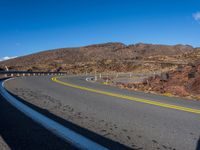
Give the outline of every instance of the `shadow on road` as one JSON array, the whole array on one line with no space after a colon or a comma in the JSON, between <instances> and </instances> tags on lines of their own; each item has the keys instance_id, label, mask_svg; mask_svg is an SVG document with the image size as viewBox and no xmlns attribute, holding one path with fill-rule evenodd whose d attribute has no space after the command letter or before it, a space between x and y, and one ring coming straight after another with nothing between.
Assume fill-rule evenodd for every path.
<instances>
[{"instance_id":1,"label":"shadow on road","mask_svg":"<svg viewBox=\"0 0 200 150\"><path fill-rule=\"evenodd\" d=\"M17 110L13 107L6 101L0 96L0 135L9 148L13 150L44 150L49 149L47 150L66 149L75 149L67 143L61 139L57 137L33 121ZM1 145L0 145L0 149L7 149Z\"/></svg>"},{"instance_id":2,"label":"shadow on road","mask_svg":"<svg viewBox=\"0 0 200 150\"><path fill-rule=\"evenodd\" d=\"M70 145L58 138L36 123L14 108L4 100L1 97L0 102L0 134L5 141L11 149L19 150L28 150L26 149L32 150L51 149L75 149L72 147L70 147ZM42 109L32 104L31 104L24 100L11 93L14 96L18 99L23 103L27 105L33 109L37 111L67 127L81 134L86 136L88 138L110 149L121 150L128 150L132 148L130 148L117 142L111 140L95 133L79 126L75 124L61 118L55 115L44 109Z\"/></svg>"},{"instance_id":3,"label":"shadow on road","mask_svg":"<svg viewBox=\"0 0 200 150\"><path fill-rule=\"evenodd\" d=\"M200 136L199 139L197 143L196 150L200 150Z\"/></svg>"}]
</instances>

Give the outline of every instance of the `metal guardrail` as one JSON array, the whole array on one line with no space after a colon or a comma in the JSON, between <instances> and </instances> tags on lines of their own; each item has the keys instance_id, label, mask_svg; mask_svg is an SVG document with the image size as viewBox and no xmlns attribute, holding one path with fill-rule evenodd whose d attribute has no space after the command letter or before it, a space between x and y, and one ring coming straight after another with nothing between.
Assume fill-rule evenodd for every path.
<instances>
[{"instance_id":1,"label":"metal guardrail","mask_svg":"<svg viewBox=\"0 0 200 150\"><path fill-rule=\"evenodd\" d=\"M67 142L69 143L76 148L82 150L107 150L109 149L95 142L90 139L86 138L85 136L78 133L70 129L40 113L26 105L21 102L16 98L11 95L5 88L4 83L9 80L14 79L12 78L4 81L0 81L0 92L3 97L13 106L20 111L33 120L41 125L48 130L53 133L57 136L63 139Z\"/></svg>"},{"instance_id":2,"label":"metal guardrail","mask_svg":"<svg viewBox=\"0 0 200 150\"><path fill-rule=\"evenodd\" d=\"M132 83L134 83L142 82L146 79L150 77L161 76L161 74L164 72L158 71L154 71L156 72L146 73L139 73L129 72L123 73L125 72L111 73L100 73L96 74L98 73L92 75L90 75L94 77L90 79L93 81L102 80L102 81L107 82L110 80L112 80L114 82Z\"/></svg>"},{"instance_id":3,"label":"metal guardrail","mask_svg":"<svg viewBox=\"0 0 200 150\"><path fill-rule=\"evenodd\" d=\"M50 75L65 75L68 73L66 72L38 72L24 71L0 71L0 75L5 77L9 77L24 76L35 76Z\"/></svg>"}]
</instances>

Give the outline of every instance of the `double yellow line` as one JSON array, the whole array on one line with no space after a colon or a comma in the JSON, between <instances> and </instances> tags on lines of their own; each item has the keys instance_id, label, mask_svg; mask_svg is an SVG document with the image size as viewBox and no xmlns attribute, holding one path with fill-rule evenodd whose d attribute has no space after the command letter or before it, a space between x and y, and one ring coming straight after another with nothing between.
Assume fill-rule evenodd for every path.
<instances>
[{"instance_id":1,"label":"double yellow line","mask_svg":"<svg viewBox=\"0 0 200 150\"><path fill-rule=\"evenodd\" d=\"M179 110L192 113L200 114L200 110L198 109L194 109L186 107L175 105L164 103L154 101L140 98L138 98L130 96L123 95L115 93L109 92L104 91L90 88L85 87L76 85L74 84L69 83L58 80L59 77L55 77L51 78L52 80L53 81L60 84L70 87L72 87L78 89L87 91L96 93L105 95L115 97L138 102L148 104L157 106L167 108Z\"/></svg>"}]
</instances>

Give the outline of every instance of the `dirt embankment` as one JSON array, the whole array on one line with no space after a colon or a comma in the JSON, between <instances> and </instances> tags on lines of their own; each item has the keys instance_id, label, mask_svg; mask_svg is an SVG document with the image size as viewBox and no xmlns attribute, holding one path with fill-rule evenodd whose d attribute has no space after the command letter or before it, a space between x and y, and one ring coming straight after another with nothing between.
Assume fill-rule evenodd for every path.
<instances>
[{"instance_id":1,"label":"dirt embankment","mask_svg":"<svg viewBox=\"0 0 200 150\"><path fill-rule=\"evenodd\" d=\"M151 77L145 80L144 82L137 84L127 83L129 84L120 83L118 84L120 87L135 90L137 90L162 94L169 96L177 96L191 98L195 99L200 100L200 63L196 63L192 65L180 66L174 70L164 73L160 76Z\"/></svg>"}]
</instances>

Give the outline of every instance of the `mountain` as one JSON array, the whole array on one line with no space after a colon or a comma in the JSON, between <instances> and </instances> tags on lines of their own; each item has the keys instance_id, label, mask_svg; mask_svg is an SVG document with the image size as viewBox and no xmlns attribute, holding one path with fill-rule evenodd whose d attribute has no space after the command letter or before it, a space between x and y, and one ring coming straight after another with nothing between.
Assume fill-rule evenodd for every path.
<instances>
[{"instance_id":1,"label":"mountain","mask_svg":"<svg viewBox=\"0 0 200 150\"><path fill-rule=\"evenodd\" d=\"M159 57L159 60L171 59L173 60L184 55L186 56L188 53L192 53L196 49L191 46L187 45L176 45L172 46L166 45L162 45L146 44L140 43L132 45L126 45L122 43L105 43L103 44L98 44L81 47L71 48L64 48L49 50L25 56L19 57L13 59L0 62L0 67L3 68L7 65L10 69L17 70L42 71L67 71L71 73L79 73L83 72L87 69L88 72L92 72L97 71L101 72L104 71L132 71L139 67L137 62L142 61L156 61Z\"/></svg>"},{"instance_id":2,"label":"mountain","mask_svg":"<svg viewBox=\"0 0 200 150\"><path fill-rule=\"evenodd\" d=\"M102 72L136 72L150 74L157 72L167 72L170 78L164 81L162 76L155 75L157 76L147 78L148 82L145 82L137 84L131 83L119 85L121 87L127 87L136 90L138 90L159 93L160 94L169 94L177 96L200 99L200 48L194 48L189 45L160 45L139 43L132 45L126 45L122 43L106 43L102 44L98 44L80 47L70 48L63 48L44 51L0 62L0 70L4 70L5 66L12 70L45 71L64 71L75 74L89 72L87 73Z\"/></svg>"}]
</instances>

